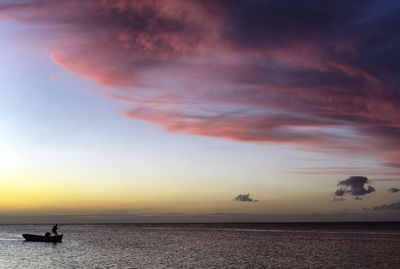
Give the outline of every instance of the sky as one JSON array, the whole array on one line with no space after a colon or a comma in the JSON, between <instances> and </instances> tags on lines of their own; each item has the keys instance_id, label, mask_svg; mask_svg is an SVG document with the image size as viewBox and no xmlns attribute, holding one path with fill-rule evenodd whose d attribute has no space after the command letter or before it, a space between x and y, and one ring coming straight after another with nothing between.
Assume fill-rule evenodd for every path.
<instances>
[{"instance_id":1,"label":"sky","mask_svg":"<svg viewBox=\"0 0 400 269\"><path fill-rule=\"evenodd\" d=\"M125 0L96 1L92 0L5 0L0 5L0 223L89 222L201 222L266 221L400 221L400 16L400 3L393 1L235 0L231 1Z\"/></svg>"}]
</instances>

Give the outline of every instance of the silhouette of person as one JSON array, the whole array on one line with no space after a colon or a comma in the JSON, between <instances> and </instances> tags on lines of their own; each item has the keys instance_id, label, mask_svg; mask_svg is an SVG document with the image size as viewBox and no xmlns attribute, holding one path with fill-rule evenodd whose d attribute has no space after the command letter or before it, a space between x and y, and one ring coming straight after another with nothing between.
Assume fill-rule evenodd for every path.
<instances>
[{"instance_id":1,"label":"silhouette of person","mask_svg":"<svg viewBox=\"0 0 400 269\"><path fill-rule=\"evenodd\" d=\"M57 224L53 226L52 231L55 235L58 235L57 231L58 227L57 228L58 224Z\"/></svg>"}]
</instances>

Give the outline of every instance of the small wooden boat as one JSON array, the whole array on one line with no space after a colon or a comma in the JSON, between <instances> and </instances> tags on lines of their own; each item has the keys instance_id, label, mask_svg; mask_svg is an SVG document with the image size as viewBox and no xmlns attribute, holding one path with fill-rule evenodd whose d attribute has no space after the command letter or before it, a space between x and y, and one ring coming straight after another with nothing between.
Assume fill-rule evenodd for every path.
<instances>
[{"instance_id":1,"label":"small wooden boat","mask_svg":"<svg viewBox=\"0 0 400 269\"><path fill-rule=\"evenodd\" d=\"M27 234L22 234L26 241L43 242L62 242L62 240L63 234L52 236L37 235Z\"/></svg>"}]
</instances>

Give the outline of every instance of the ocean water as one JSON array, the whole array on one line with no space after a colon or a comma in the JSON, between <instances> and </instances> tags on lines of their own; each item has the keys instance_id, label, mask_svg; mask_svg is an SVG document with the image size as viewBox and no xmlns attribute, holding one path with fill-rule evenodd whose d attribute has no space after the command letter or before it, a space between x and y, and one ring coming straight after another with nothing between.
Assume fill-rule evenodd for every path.
<instances>
[{"instance_id":1,"label":"ocean water","mask_svg":"<svg viewBox=\"0 0 400 269\"><path fill-rule=\"evenodd\" d=\"M51 225L0 225L0 268L375 268L400 268L400 223L303 223L291 223L253 224L115 224L93 225L63 225L59 231L64 234L63 243L25 242L21 235L23 233L42 234L51 229Z\"/></svg>"}]
</instances>

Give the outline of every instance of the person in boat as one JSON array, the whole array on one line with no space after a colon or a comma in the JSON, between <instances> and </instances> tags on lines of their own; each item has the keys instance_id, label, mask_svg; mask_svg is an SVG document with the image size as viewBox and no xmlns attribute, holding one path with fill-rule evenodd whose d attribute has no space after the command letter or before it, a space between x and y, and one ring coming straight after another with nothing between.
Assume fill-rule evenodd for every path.
<instances>
[{"instance_id":1,"label":"person in boat","mask_svg":"<svg viewBox=\"0 0 400 269\"><path fill-rule=\"evenodd\" d=\"M55 235L58 235L57 231L58 227L57 228L58 224L57 224L53 226L52 231Z\"/></svg>"},{"instance_id":2,"label":"person in boat","mask_svg":"<svg viewBox=\"0 0 400 269\"><path fill-rule=\"evenodd\" d=\"M46 232L45 235L45 237L50 237L51 235L51 233L50 232Z\"/></svg>"}]
</instances>

